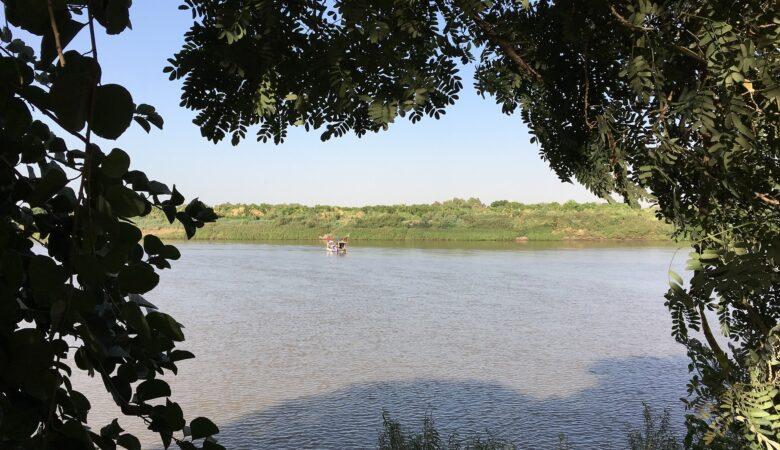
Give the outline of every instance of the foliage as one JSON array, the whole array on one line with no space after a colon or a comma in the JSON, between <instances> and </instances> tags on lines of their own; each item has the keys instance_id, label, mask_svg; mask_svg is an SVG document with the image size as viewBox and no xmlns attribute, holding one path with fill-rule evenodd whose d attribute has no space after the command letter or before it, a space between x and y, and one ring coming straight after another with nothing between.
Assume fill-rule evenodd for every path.
<instances>
[{"instance_id":1,"label":"foliage","mask_svg":"<svg viewBox=\"0 0 780 450\"><path fill-rule=\"evenodd\" d=\"M643 406L643 411L644 429L631 429L628 434L628 448L632 450L677 450L681 449L681 444L677 436L671 428L670 416L668 410L664 410L660 416L654 416L649 406L645 403Z\"/></svg>"},{"instance_id":2,"label":"foliage","mask_svg":"<svg viewBox=\"0 0 780 450\"><path fill-rule=\"evenodd\" d=\"M545 159L564 182L575 179L605 199L616 193L631 205L644 200L657 205L661 217L675 225L677 235L695 242L689 268L694 272L688 284L673 273L666 299L674 322L672 335L688 349L691 373L687 446L780 447L780 418L773 410L780 400L775 390L764 391L751 381L752 372L771 363L768 352L762 351L776 334L780 312L780 148L778 124L780 109L780 10L774 0L684 0L575 1L455 0L277 1L186 0L197 22L166 70L184 82L183 105L198 112L196 121L205 136L217 142L229 135L235 144L246 136L248 126L259 124L258 139L282 142L290 125L323 130L322 138L385 130L399 115L415 122L426 116L440 118L463 86L457 72L466 63L477 63L475 89L492 96L507 114L518 111ZM730 413L732 402L754 388L755 408L762 425ZM714 314L720 324L721 339L710 322ZM764 381L777 388L775 377Z\"/></svg>"},{"instance_id":3,"label":"foliage","mask_svg":"<svg viewBox=\"0 0 780 450\"><path fill-rule=\"evenodd\" d=\"M378 438L377 450L507 450L516 449L515 445L492 436L488 433L482 434L472 434L464 438L455 433L451 434L445 442L436 427L432 414L426 414L422 421L420 431L409 434L404 432L399 422L391 418L387 411L383 411L382 417L383 421L383 429Z\"/></svg>"},{"instance_id":4,"label":"foliage","mask_svg":"<svg viewBox=\"0 0 780 450\"><path fill-rule=\"evenodd\" d=\"M108 146L134 122L145 129L162 128L163 120L151 105L136 103L125 87L102 82L94 29L100 25L111 35L129 28L129 0L3 0L7 22L0 47L0 310L0 448L113 448L140 449L139 439L123 430L117 419L99 429L86 426L91 402L71 385L72 370L82 370L99 377L123 414L142 420L161 438L167 448L173 439L183 448L221 449L211 436L219 431L207 418L197 418L187 423L162 374L177 372L177 362L194 356L175 345L184 340L182 325L143 298L160 281L158 272L180 257L178 250L152 235L144 236L132 220L160 209L170 223L177 219L191 236L198 227L215 219L214 212L196 199L181 209L185 198L174 188L150 179L142 172L131 169L129 155L121 149L101 150L94 137L104 138ZM67 49L68 44L83 29L88 30L90 45L86 52ZM40 53L12 35L18 32L40 42Z\"/></svg>"},{"instance_id":5,"label":"foliage","mask_svg":"<svg viewBox=\"0 0 780 450\"><path fill-rule=\"evenodd\" d=\"M775 449L780 448L774 439L776 424L780 415L780 405L775 401L780 383L780 327L776 327L763 348L751 353L748 357L751 369L748 380L734 384L731 388L723 394L723 402L718 409L711 407L712 425L705 435L705 442L710 443L718 440L736 444L739 440L738 432L743 434L745 439L751 443L751 448L759 449L765 447ZM743 426L732 427L735 423Z\"/></svg>"},{"instance_id":6,"label":"foliage","mask_svg":"<svg viewBox=\"0 0 780 450\"><path fill-rule=\"evenodd\" d=\"M445 442L437 428L432 415L428 413L423 417L419 431L409 433L404 431L400 423L392 418L387 411L383 411L383 428L379 436L377 449L382 450L508 450L519 448L510 442L493 436L487 431L483 433L471 433L464 438L455 433L451 434ZM678 438L671 428L668 410L664 410L660 415L654 415L648 405L644 403L643 410L644 429L630 429L627 434L626 448L630 450L677 450L682 447ZM577 447L563 434L559 434L556 450L570 450Z\"/></svg>"},{"instance_id":7,"label":"foliage","mask_svg":"<svg viewBox=\"0 0 780 450\"><path fill-rule=\"evenodd\" d=\"M466 200L455 199L431 204L352 207L254 204L223 204L212 207L220 217L215 223L204 226L194 239L225 240L314 240L327 233L350 236L353 240L387 240L512 241L521 236L531 240L599 240L604 239L669 240L673 230L671 226L656 219L651 209L633 209L621 204L605 204L568 202L564 204L523 204L515 202L495 202L489 208L476 199ZM184 238L184 230L180 227L169 225L163 213L151 213L137 222L138 226L161 237Z\"/></svg>"}]
</instances>

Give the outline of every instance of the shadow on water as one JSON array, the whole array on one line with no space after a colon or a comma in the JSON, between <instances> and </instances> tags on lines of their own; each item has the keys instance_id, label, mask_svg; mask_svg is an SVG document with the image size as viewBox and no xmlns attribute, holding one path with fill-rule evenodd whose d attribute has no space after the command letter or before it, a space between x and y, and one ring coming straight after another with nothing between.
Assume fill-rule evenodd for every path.
<instances>
[{"instance_id":1,"label":"shadow on water","mask_svg":"<svg viewBox=\"0 0 780 450\"><path fill-rule=\"evenodd\" d=\"M598 379L595 385L570 395L541 398L527 395L501 384L477 380L417 379L354 384L329 393L291 399L220 425L219 442L233 449L278 448L315 448L330 449L375 447L381 426L381 411L386 409L408 431L417 431L426 412L432 413L441 434L445 436L456 430L462 435L489 429L495 436L510 440L521 448L538 449L555 448L559 433L564 433L576 449L625 449L628 426L639 426L642 421L642 402L646 400L657 413L668 407L678 434L682 434L683 411L679 398L684 395L687 359L680 357L659 358L649 357L632 358L603 360L588 368ZM517 379L522 382L523 374L517 373Z\"/></svg>"}]
</instances>

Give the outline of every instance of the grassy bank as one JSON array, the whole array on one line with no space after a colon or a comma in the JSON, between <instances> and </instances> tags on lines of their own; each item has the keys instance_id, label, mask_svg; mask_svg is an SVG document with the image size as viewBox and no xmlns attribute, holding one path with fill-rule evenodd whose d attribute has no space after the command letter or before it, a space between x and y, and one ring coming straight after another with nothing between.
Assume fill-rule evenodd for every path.
<instances>
[{"instance_id":1,"label":"grassy bank","mask_svg":"<svg viewBox=\"0 0 780 450\"><path fill-rule=\"evenodd\" d=\"M214 207L220 219L198 231L195 239L212 240L313 240L326 233L348 235L355 240L410 240L493 241L512 241L518 238L537 241L576 240L668 240L673 227L656 219L652 210L644 209L633 209L621 204L574 203L524 204L514 202L498 201L486 206L476 199L463 200L455 199L444 202L430 204L353 207L319 206L311 207L294 204L273 205L265 204L221 204ZM180 226L169 224L162 213L156 212L138 221L139 226L146 232L170 239L184 239L184 233Z\"/></svg>"}]
</instances>

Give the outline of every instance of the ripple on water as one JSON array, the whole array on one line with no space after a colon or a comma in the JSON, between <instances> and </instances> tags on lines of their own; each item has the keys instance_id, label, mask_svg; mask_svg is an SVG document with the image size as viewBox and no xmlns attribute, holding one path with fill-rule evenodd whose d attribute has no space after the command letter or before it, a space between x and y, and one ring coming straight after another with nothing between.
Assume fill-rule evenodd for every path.
<instances>
[{"instance_id":1,"label":"ripple on water","mask_svg":"<svg viewBox=\"0 0 780 450\"><path fill-rule=\"evenodd\" d=\"M641 422L642 400L658 408L671 407L675 423L681 424L681 404L687 377L683 350L669 337L670 321L663 303L666 272L673 250L666 248L592 248L507 251L464 249L356 248L344 258L329 257L316 247L249 244L181 244L183 258L162 276L161 285L147 297L186 326L184 348L195 352L197 359L180 363L180 375L171 380L175 398L190 417L206 415L221 425L220 442L231 448L363 448L375 446L384 408L407 427L418 426L423 415L430 411L443 433L489 430L526 448L552 448L561 431L579 448L624 448L626 426ZM102 387L79 376L75 383L94 401L90 421L96 429L117 415ZM158 444L157 438L144 434L144 448ZM140 427L122 419L123 427L136 432Z\"/></svg>"}]
</instances>

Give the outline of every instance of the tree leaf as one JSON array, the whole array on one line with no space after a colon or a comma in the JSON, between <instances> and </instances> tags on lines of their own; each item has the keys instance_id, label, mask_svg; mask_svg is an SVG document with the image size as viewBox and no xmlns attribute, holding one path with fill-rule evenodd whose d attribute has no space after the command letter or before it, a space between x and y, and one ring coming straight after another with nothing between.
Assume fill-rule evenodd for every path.
<instances>
[{"instance_id":1,"label":"tree leaf","mask_svg":"<svg viewBox=\"0 0 780 450\"><path fill-rule=\"evenodd\" d=\"M190 422L190 431L193 439L199 439L208 437L213 435L219 433L218 427L210 420L204 417L197 417Z\"/></svg>"},{"instance_id":2,"label":"tree leaf","mask_svg":"<svg viewBox=\"0 0 780 450\"><path fill-rule=\"evenodd\" d=\"M105 196L115 213L122 217L133 217L145 214L151 207L146 200L134 191L120 184L110 186L106 191Z\"/></svg>"},{"instance_id":3,"label":"tree leaf","mask_svg":"<svg viewBox=\"0 0 780 450\"><path fill-rule=\"evenodd\" d=\"M116 442L119 446L129 450L141 450L141 445L139 439L135 436L131 434L126 433L119 436Z\"/></svg>"},{"instance_id":4,"label":"tree leaf","mask_svg":"<svg viewBox=\"0 0 780 450\"><path fill-rule=\"evenodd\" d=\"M150 235L151 234L144 236L144 248L147 253L151 255L156 255L161 253L165 247L162 241L156 236Z\"/></svg>"},{"instance_id":5,"label":"tree leaf","mask_svg":"<svg viewBox=\"0 0 780 450\"><path fill-rule=\"evenodd\" d=\"M132 121L135 107L131 95L124 87L114 84L108 84L97 87L95 91L94 112L93 112L91 124L93 132L99 136L108 139L116 139L123 134Z\"/></svg>"},{"instance_id":6,"label":"tree leaf","mask_svg":"<svg viewBox=\"0 0 780 450\"><path fill-rule=\"evenodd\" d=\"M121 178L128 171L130 164L130 158L128 154L119 148L114 148L104 159L101 165L101 170L103 174L111 178Z\"/></svg>"},{"instance_id":7,"label":"tree leaf","mask_svg":"<svg viewBox=\"0 0 780 450\"><path fill-rule=\"evenodd\" d=\"M65 129L72 132L79 132L84 126L87 119L92 91L100 80L101 74L100 65L92 58L83 56L75 51L69 51L64 54L67 64L64 68L58 67L55 78L49 93L50 105L52 109Z\"/></svg>"},{"instance_id":8,"label":"tree leaf","mask_svg":"<svg viewBox=\"0 0 780 450\"><path fill-rule=\"evenodd\" d=\"M147 292L154 288L159 283L159 276L150 265L143 263L132 263L123 268L119 273L118 279L120 287L124 292L138 294L142 294Z\"/></svg>"},{"instance_id":9,"label":"tree leaf","mask_svg":"<svg viewBox=\"0 0 780 450\"><path fill-rule=\"evenodd\" d=\"M147 380L139 384L136 389L136 395L139 401L146 401L158 398L171 396L170 386L164 380L158 379L150 379L152 380Z\"/></svg>"},{"instance_id":10,"label":"tree leaf","mask_svg":"<svg viewBox=\"0 0 780 450\"><path fill-rule=\"evenodd\" d=\"M184 335L181 328L181 325L177 322L169 315L158 311L153 311L148 313L146 317L148 322L152 328L162 333L174 341L184 341Z\"/></svg>"},{"instance_id":11,"label":"tree leaf","mask_svg":"<svg viewBox=\"0 0 780 450\"><path fill-rule=\"evenodd\" d=\"M148 323L138 304L134 302L127 302L122 305L123 314L128 324L138 331L140 335L147 339L151 338L151 331Z\"/></svg>"}]
</instances>

